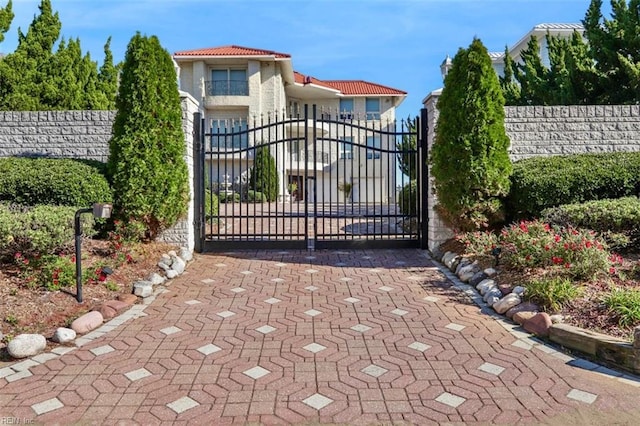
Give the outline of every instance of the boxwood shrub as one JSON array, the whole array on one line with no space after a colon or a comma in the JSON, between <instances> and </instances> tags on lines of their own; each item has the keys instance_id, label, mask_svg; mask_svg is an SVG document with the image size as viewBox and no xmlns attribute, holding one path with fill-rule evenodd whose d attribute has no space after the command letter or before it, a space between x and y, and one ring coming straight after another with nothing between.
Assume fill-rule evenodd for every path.
<instances>
[{"instance_id":1,"label":"boxwood shrub","mask_svg":"<svg viewBox=\"0 0 640 426\"><path fill-rule=\"evenodd\" d=\"M539 217L544 209L565 204L571 204L594 200L619 198L638 194L640 187L640 152L635 153L619 153L585 154L526 159L514 163L511 179L511 188L507 203L510 219Z\"/></svg>"},{"instance_id":2,"label":"boxwood shrub","mask_svg":"<svg viewBox=\"0 0 640 426\"><path fill-rule=\"evenodd\" d=\"M0 259L5 261L10 260L18 253L28 259L34 256L59 253L73 248L75 207L40 205L32 207L28 207L13 205L0 204ZM93 220L91 215L82 215L83 230L85 235L92 235L92 226Z\"/></svg>"},{"instance_id":3,"label":"boxwood shrub","mask_svg":"<svg viewBox=\"0 0 640 426\"><path fill-rule=\"evenodd\" d=\"M547 209L542 212L544 221L554 225L580 227L596 231L611 239L616 238L621 239L614 234L621 234L628 239L623 246L638 246L640 242L640 200L636 197L625 197L617 199L596 200L583 203L569 204ZM621 241L610 241L615 244L619 246Z\"/></svg>"},{"instance_id":4,"label":"boxwood shrub","mask_svg":"<svg viewBox=\"0 0 640 426\"><path fill-rule=\"evenodd\" d=\"M267 202L267 198L265 194L263 192L251 190L247 190L247 200L248 202L259 203L263 203Z\"/></svg>"},{"instance_id":5,"label":"boxwood shrub","mask_svg":"<svg viewBox=\"0 0 640 426\"><path fill-rule=\"evenodd\" d=\"M415 216L417 213L417 204L418 200L417 193L417 184L416 180L411 180L410 183L405 184L402 188L398 198L398 202L401 213L406 216Z\"/></svg>"},{"instance_id":6,"label":"boxwood shrub","mask_svg":"<svg viewBox=\"0 0 640 426\"><path fill-rule=\"evenodd\" d=\"M0 158L0 200L21 205L36 205L43 204L82 207L88 207L97 202L111 202L113 198L110 186L105 176L105 165L101 162L71 159L30 158Z\"/></svg>"}]
</instances>

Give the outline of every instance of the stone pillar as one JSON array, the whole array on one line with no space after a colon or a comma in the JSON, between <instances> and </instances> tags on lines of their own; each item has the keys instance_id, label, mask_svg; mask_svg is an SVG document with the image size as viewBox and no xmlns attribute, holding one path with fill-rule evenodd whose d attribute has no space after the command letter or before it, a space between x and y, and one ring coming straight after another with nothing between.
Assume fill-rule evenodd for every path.
<instances>
[{"instance_id":1,"label":"stone pillar","mask_svg":"<svg viewBox=\"0 0 640 426\"><path fill-rule=\"evenodd\" d=\"M194 114L199 111L199 105L196 99L187 93L180 91L182 111L182 116L183 130L185 138L185 148L184 157L188 170L189 194L189 201L187 215L176 223L173 227L163 232L159 240L182 247L186 247L189 251L193 251L195 244L195 226L194 222L195 218L194 187L194 162L193 151L194 137L193 133L194 125Z\"/></svg>"},{"instance_id":2,"label":"stone pillar","mask_svg":"<svg viewBox=\"0 0 640 426\"><path fill-rule=\"evenodd\" d=\"M431 166L429 166L430 183L427 190L428 200L428 216L429 220L428 229L428 249L431 251L441 244L454 236L454 232L444 224L434 207L437 203L437 198L433 189L434 185L433 179L431 176ZM442 92L442 88L430 93L423 101L424 106L427 110L428 118L428 149L431 150L435 139L435 128L439 112L437 108L437 101Z\"/></svg>"}]
</instances>

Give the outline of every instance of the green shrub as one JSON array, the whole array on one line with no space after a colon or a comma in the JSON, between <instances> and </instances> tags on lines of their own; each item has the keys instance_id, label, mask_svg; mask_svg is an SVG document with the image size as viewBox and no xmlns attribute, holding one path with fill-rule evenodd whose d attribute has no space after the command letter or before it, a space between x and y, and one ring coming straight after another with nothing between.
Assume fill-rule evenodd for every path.
<instances>
[{"instance_id":1,"label":"green shrub","mask_svg":"<svg viewBox=\"0 0 640 426\"><path fill-rule=\"evenodd\" d=\"M558 277L546 277L536 280L530 281L524 284L525 290L525 298L539 304L542 307L552 312L558 311L568 302L580 296L582 289L573 284L569 279Z\"/></svg>"},{"instance_id":2,"label":"green shrub","mask_svg":"<svg viewBox=\"0 0 640 426\"><path fill-rule=\"evenodd\" d=\"M515 163L511 179L511 189L507 203L509 215L514 218L539 217L544 209L567 204L580 203L593 200L620 198L637 194L640 189L640 152L636 153L620 153L586 154L525 159Z\"/></svg>"},{"instance_id":3,"label":"green shrub","mask_svg":"<svg viewBox=\"0 0 640 426\"><path fill-rule=\"evenodd\" d=\"M436 137L431 151L432 173L442 219L456 230L468 231L491 227L503 222L504 216L502 200L509 192L511 164L508 154L509 140L504 127L504 101L497 75L493 69L487 50L480 40L475 38L468 49L460 49L454 58L438 103L439 114L436 129Z\"/></svg>"},{"instance_id":4,"label":"green shrub","mask_svg":"<svg viewBox=\"0 0 640 426\"><path fill-rule=\"evenodd\" d=\"M416 180L413 180L405 185L404 185L400 193L398 202L401 213L406 216L416 216L418 208L417 203L418 203L417 184Z\"/></svg>"},{"instance_id":5,"label":"green shrub","mask_svg":"<svg viewBox=\"0 0 640 426\"><path fill-rule=\"evenodd\" d=\"M261 203L267 202L267 198L265 194L261 192L257 191L249 190L247 192L247 200L248 202Z\"/></svg>"},{"instance_id":6,"label":"green shrub","mask_svg":"<svg viewBox=\"0 0 640 426\"><path fill-rule=\"evenodd\" d=\"M236 193L220 193L219 195L218 193L219 203L229 203L240 202L241 198L240 194Z\"/></svg>"},{"instance_id":7,"label":"green shrub","mask_svg":"<svg viewBox=\"0 0 640 426\"><path fill-rule=\"evenodd\" d=\"M603 302L605 305L613 314L617 319L619 325L624 327L633 326L640 324L640 289L614 289L613 291L604 297Z\"/></svg>"},{"instance_id":8,"label":"green shrub","mask_svg":"<svg viewBox=\"0 0 640 426\"><path fill-rule=\"evenodd\" d=\"M7 260L13 258L18 252L27 259L37 256L62 252L73 247L74 229L74 217L76 208L72 207L42 205L31 207L7 206L0 203L0 259ZM93 218L89 215L82 215L83 230L85 235L92 235Z\"/></svg>"},{"instance_id":9,"label":"green shrub","mask_svg":"<svg viewBox=\"0 0 640 426\"><path fill-rule=\"evenodd\" d=\"M205 217L209 218L218 216L219 208L219 199L217 194L211 192L207 187L205 190L205 197L204 201L205 209Z\"/></svg>"},{"instance_id":10,"label":"green shrub","mask_svg":"<svg viewBox=\"0 0 640 426\"><path fill-rule=\"evenodd\" d=\"M144 233L138 237L145 240L154 239L165 229L176 223L187 211L189 191L187 167L183 157L185 149L182 125L182 112L175 70L170 54L162 46L156 36L147 37L137 33L129 42L119 81L119 90L116 100L117 111L113 128L108 167L114 190L114 210L116 217L125 222L138 222L144 224Z\"/></svg>"},{"instance_id":11,"label":"green shrub","mask_svg":"<svg viewBox=\"0 0 640 426\"><path fill-rule=\"evenodd\" d=\"M279 178L276 166L275 160L271 154L267 145L258 147L255 155L254 164L251 170L249 186L255 191L264 193L267 201L272 202L277 200L279 189Z\"/></svg>"},{"instance_id":12,"label":"green shrub","mask_svg":"<svg viewBox=\"0 0 640 426\"><path fill-rule=\"evenodd\" d=\"M44 204L83 207L88 207L97 202L111 202L113 198L112 192L104 173L105 165L100 162L69 159L33 158L0 158L0 201L4 201L24 205L33 205Z\"/></svg>"}]
</instances>

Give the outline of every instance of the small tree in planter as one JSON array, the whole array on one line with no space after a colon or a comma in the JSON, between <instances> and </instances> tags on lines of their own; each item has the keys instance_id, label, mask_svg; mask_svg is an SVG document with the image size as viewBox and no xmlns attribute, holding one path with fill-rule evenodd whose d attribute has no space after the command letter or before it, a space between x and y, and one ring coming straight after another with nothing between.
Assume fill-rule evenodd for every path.
<instances>
[{"instance_id":1,"label":"small tree in planter","mask_svg":"<svg viewBox=\"0 0 640 426\"><path fill-rule=\"evenodd\" d=\"M479 39L474 39L468 49L460 49L453 60L452 67L446 77L444 89L438 101L439 116L436 127L436 138L431 151L432 173L435 179L435 189L439 204L438 209L444 221L457 230L471 230L490 227L500 223L504 217L502 198L508 194L510 182L509 178L512 168L508 153L509 140L504 127L504 100L497 75L493 69L487 50Z\"/></svg>"},{"instance_id":2,"label":"small tree in planter","mask_svg":"<svg viewBox=\"0 0 640 426\"><path fill-rule=\"evenodd\" d=\"M185 148L182 126L182 112L174 67L170 54L161 46L157 36L146 37L137 33L129 42L121 75L119 90L116 100L117 112L113 128L108 166L114 192L115 213L124 222L140 230L138 237L145 240L153 239L163 230L171 226L186 213L189 192L187 167L183 157Z\"/></svg>"},{"instance_id":3,"label":"small tree in planter","mask_svg":"<svg viewBox=\"0 0 640 426\"><path fill-rule=\"evenodd\" d=\"M249 187L255 191L260 192L265 196L268 202L276 201L279 193L279 178L276 166L275 160L269 151L268 146L258 146L255 156L254 163L250 176Z\"/></svg>"},{"instance_id":4,"label":"small tree in planter","mask_svg":"<svg viewBox=\"0 0 640 426\"><path fill-rule=\"evenodd\" d=\"M348 200L351 194L352 186L353 185L349 182L340 182L338 185L339 192L340 191L344 193L345 200Z\"/></svg>"}]
</instances>

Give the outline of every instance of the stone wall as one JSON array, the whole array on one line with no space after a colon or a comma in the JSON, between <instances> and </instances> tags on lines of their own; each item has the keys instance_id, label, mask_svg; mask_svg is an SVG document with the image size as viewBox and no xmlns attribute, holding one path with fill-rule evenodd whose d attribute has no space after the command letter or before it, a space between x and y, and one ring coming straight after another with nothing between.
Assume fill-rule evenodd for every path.
<instances>
[{"instance_id":1,"label":"stone wall","mask_svg":"<svg viewBox=\"0 0 640 426\"><path fill-rule=\"evenodd\" d=\"M107 162L109 152L109 141L112 135L112 125L115 118L115 111L46 111L44 112L0 112L0 157L21 156L42 156L58 158L72 158L91 159ZM160 239L166 242L193 250L195 241L194 222L194 195L193 122L193 114L198 111L198 102L188 94L181 91L182 118L185 137L185 160L189 169L190 199L187 216L162 234Z\"/></svg>"},{"instance_id":2,"label":"stone wall","mask_svg":"<svg viewBox=\"0 0 640 426\"><path fill-rule=\"evenodd\" d=\"M115 111L41 111L39 112L0 112L0 157L19 156L38 156L92 159L106 162L108 158L108 143L112 133L112 126L115 116Z\"/></svg>"},{"instance_id":3,"label":"stone wall","mask_svg":"<svg viewBox=\"0 0 640 426\"><path fill-rule=\"evenodd\" d=\"M505 107L505 127L511 141L511 159L516 160L536 156L544 156L568 154L628 151L640 151L640 105L617 105L613 106L565 106Z\"/></svg>"},{"instance_id":4,"label":"stone wall","mask_svg":"<svg viewBox=\"0 0 640 426\"><path fill-rule=\"evenodd\" d=\"M531 157L586 153L633 151L640 151L640 105L618 105L614 106L522 106L505 108L505 128L511 142L510 156L513 161ZM429 209L428 248L431 250L452 236L452 231L445 226L433 208L437 203L437 199L429 187ZM428 95L423 102L429 114L428 148L432 147L435 135L434 129L438 114L436 104L442 90L437 90Z\"/></svg>"}]
</instances>

